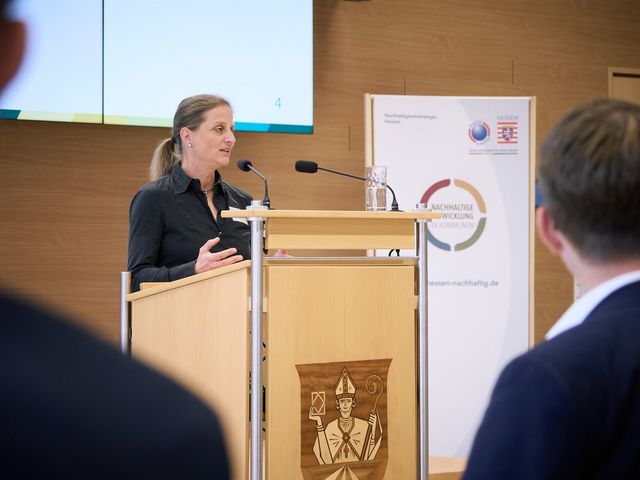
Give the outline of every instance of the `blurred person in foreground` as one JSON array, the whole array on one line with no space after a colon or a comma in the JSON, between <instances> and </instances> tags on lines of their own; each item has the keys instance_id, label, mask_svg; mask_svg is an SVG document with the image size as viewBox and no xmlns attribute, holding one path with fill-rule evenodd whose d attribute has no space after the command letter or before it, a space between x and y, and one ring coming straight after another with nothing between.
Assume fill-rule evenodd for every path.
<instances>
[{"instance_id":1,"label":"blurred person in foreground","mask_svg":"<svg viewBox=\"0 0 640 480\"><path fill-rule=\"evenodd\" d=\"M229 469L221 429L215 416L203 403L168 379L129 358L60 317L15 299L0 290L0 478L78 479L132 479L142 478L165 479L229 479ZM6 17L7 0L0 0L0 92L19 67L25 43L25 25Z\"/></svg>"},{"instance_id":2,"label":"blurred person in foreground","mask_svg":"<svg viewBox=\"0 0 640 480\"><path fill-rule=\"evenodd\" d=\"M566 115L552 131L542 146L539 170L542 204L536 211L537 233L549 249L559 257L579 282L584 293L565 313L547 334L547 340L510 363L500 375L473 445L464 479L640 479L640 106L617 100L601 100L583 106Z\"/></svg>"}]
</instances>

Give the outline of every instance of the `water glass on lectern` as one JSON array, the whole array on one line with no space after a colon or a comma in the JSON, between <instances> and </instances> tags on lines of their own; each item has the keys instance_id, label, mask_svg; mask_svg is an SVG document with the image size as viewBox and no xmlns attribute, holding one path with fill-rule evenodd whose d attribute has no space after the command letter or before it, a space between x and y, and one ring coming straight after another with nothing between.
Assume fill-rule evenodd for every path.
<instances>
[{"instance_id":1,"label":"water glass on lectern","mask_svg":"<svg viewBox=\"0 0 640 480\"><path fill-rule=\"evenodd\" d=\"M368 211L386 211L386 195L387 167L381 165L365 166L365 176L366 180L365 185L365 209Z\"/></svg>"}]
</instances>

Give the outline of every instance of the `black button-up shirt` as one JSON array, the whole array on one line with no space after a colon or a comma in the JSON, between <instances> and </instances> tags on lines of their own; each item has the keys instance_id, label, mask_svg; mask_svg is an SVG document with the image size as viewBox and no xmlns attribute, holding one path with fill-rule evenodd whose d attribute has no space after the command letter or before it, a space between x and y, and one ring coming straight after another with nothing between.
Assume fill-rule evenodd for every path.
<instances>
[{"instance_id":1,"label":"black button-up shirt","mask_svg":"<svg viewBox=\"0 0 640 480\"><path fill-rule=\"evenodd\" d=\"M214 252L234 247L244 259L250 259L250 229L245 219L222 218L219 213L216 219L207 204L206 195L202 192L199 180L190 178L180 166L176 165L170 174L144 186L137 192L131 203L129 221L128 269L131 273L132 291L137 291L141 282L171 281L193 275L199 250L209 239L220 237L221 241L213 248ZM244 209L251 204L252 197L246 192L222 181L220 174L216 171L213 202L219 212L223 210Z\"/></svg>"}]
</instances>

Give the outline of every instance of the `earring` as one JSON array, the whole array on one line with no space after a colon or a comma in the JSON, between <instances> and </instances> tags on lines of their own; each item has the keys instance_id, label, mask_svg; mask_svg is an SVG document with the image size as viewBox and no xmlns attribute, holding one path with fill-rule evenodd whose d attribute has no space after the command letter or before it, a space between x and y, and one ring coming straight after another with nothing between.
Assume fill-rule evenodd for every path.
<instances>
[{"instance_id":1,"label":"earring","mask_svg":"<svg viewBox=\"0 0 640 480\"><path fill-rule=\"evenodd\" d=\"M192 143L188 143L188 147L191 148L192 148Z\"/></svg>"}]
</instances>

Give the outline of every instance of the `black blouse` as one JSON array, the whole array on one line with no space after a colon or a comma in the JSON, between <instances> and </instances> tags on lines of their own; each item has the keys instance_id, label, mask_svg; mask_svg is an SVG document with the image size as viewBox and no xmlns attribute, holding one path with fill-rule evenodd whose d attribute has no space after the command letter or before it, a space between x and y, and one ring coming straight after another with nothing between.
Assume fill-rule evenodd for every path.
<instances>
[{"instance_id":1,"label":"black blouse","mask_svg":"<svg viewBox=\"0 0 640 480\"><path fill-rule=\"evenodd\" d=\"M134 196L130 208L129 222L128 269L131 273L132 291L137 291L141 282L152 282L171 281L193 275L200 247L211 238L220 237L221 241L211 250L215 252L234 247L244 259L250 259L250 229L245 219L222 218L219 212L223 210L244 209L251 204L252 197L246 192L222 181L220 174L216 171L213 202L219 214L215 219L206 201L206 195L202 192L199 180L190 178L180 166L176 165L170 174L144 186Z\"/></svg>"}]
</instances>

